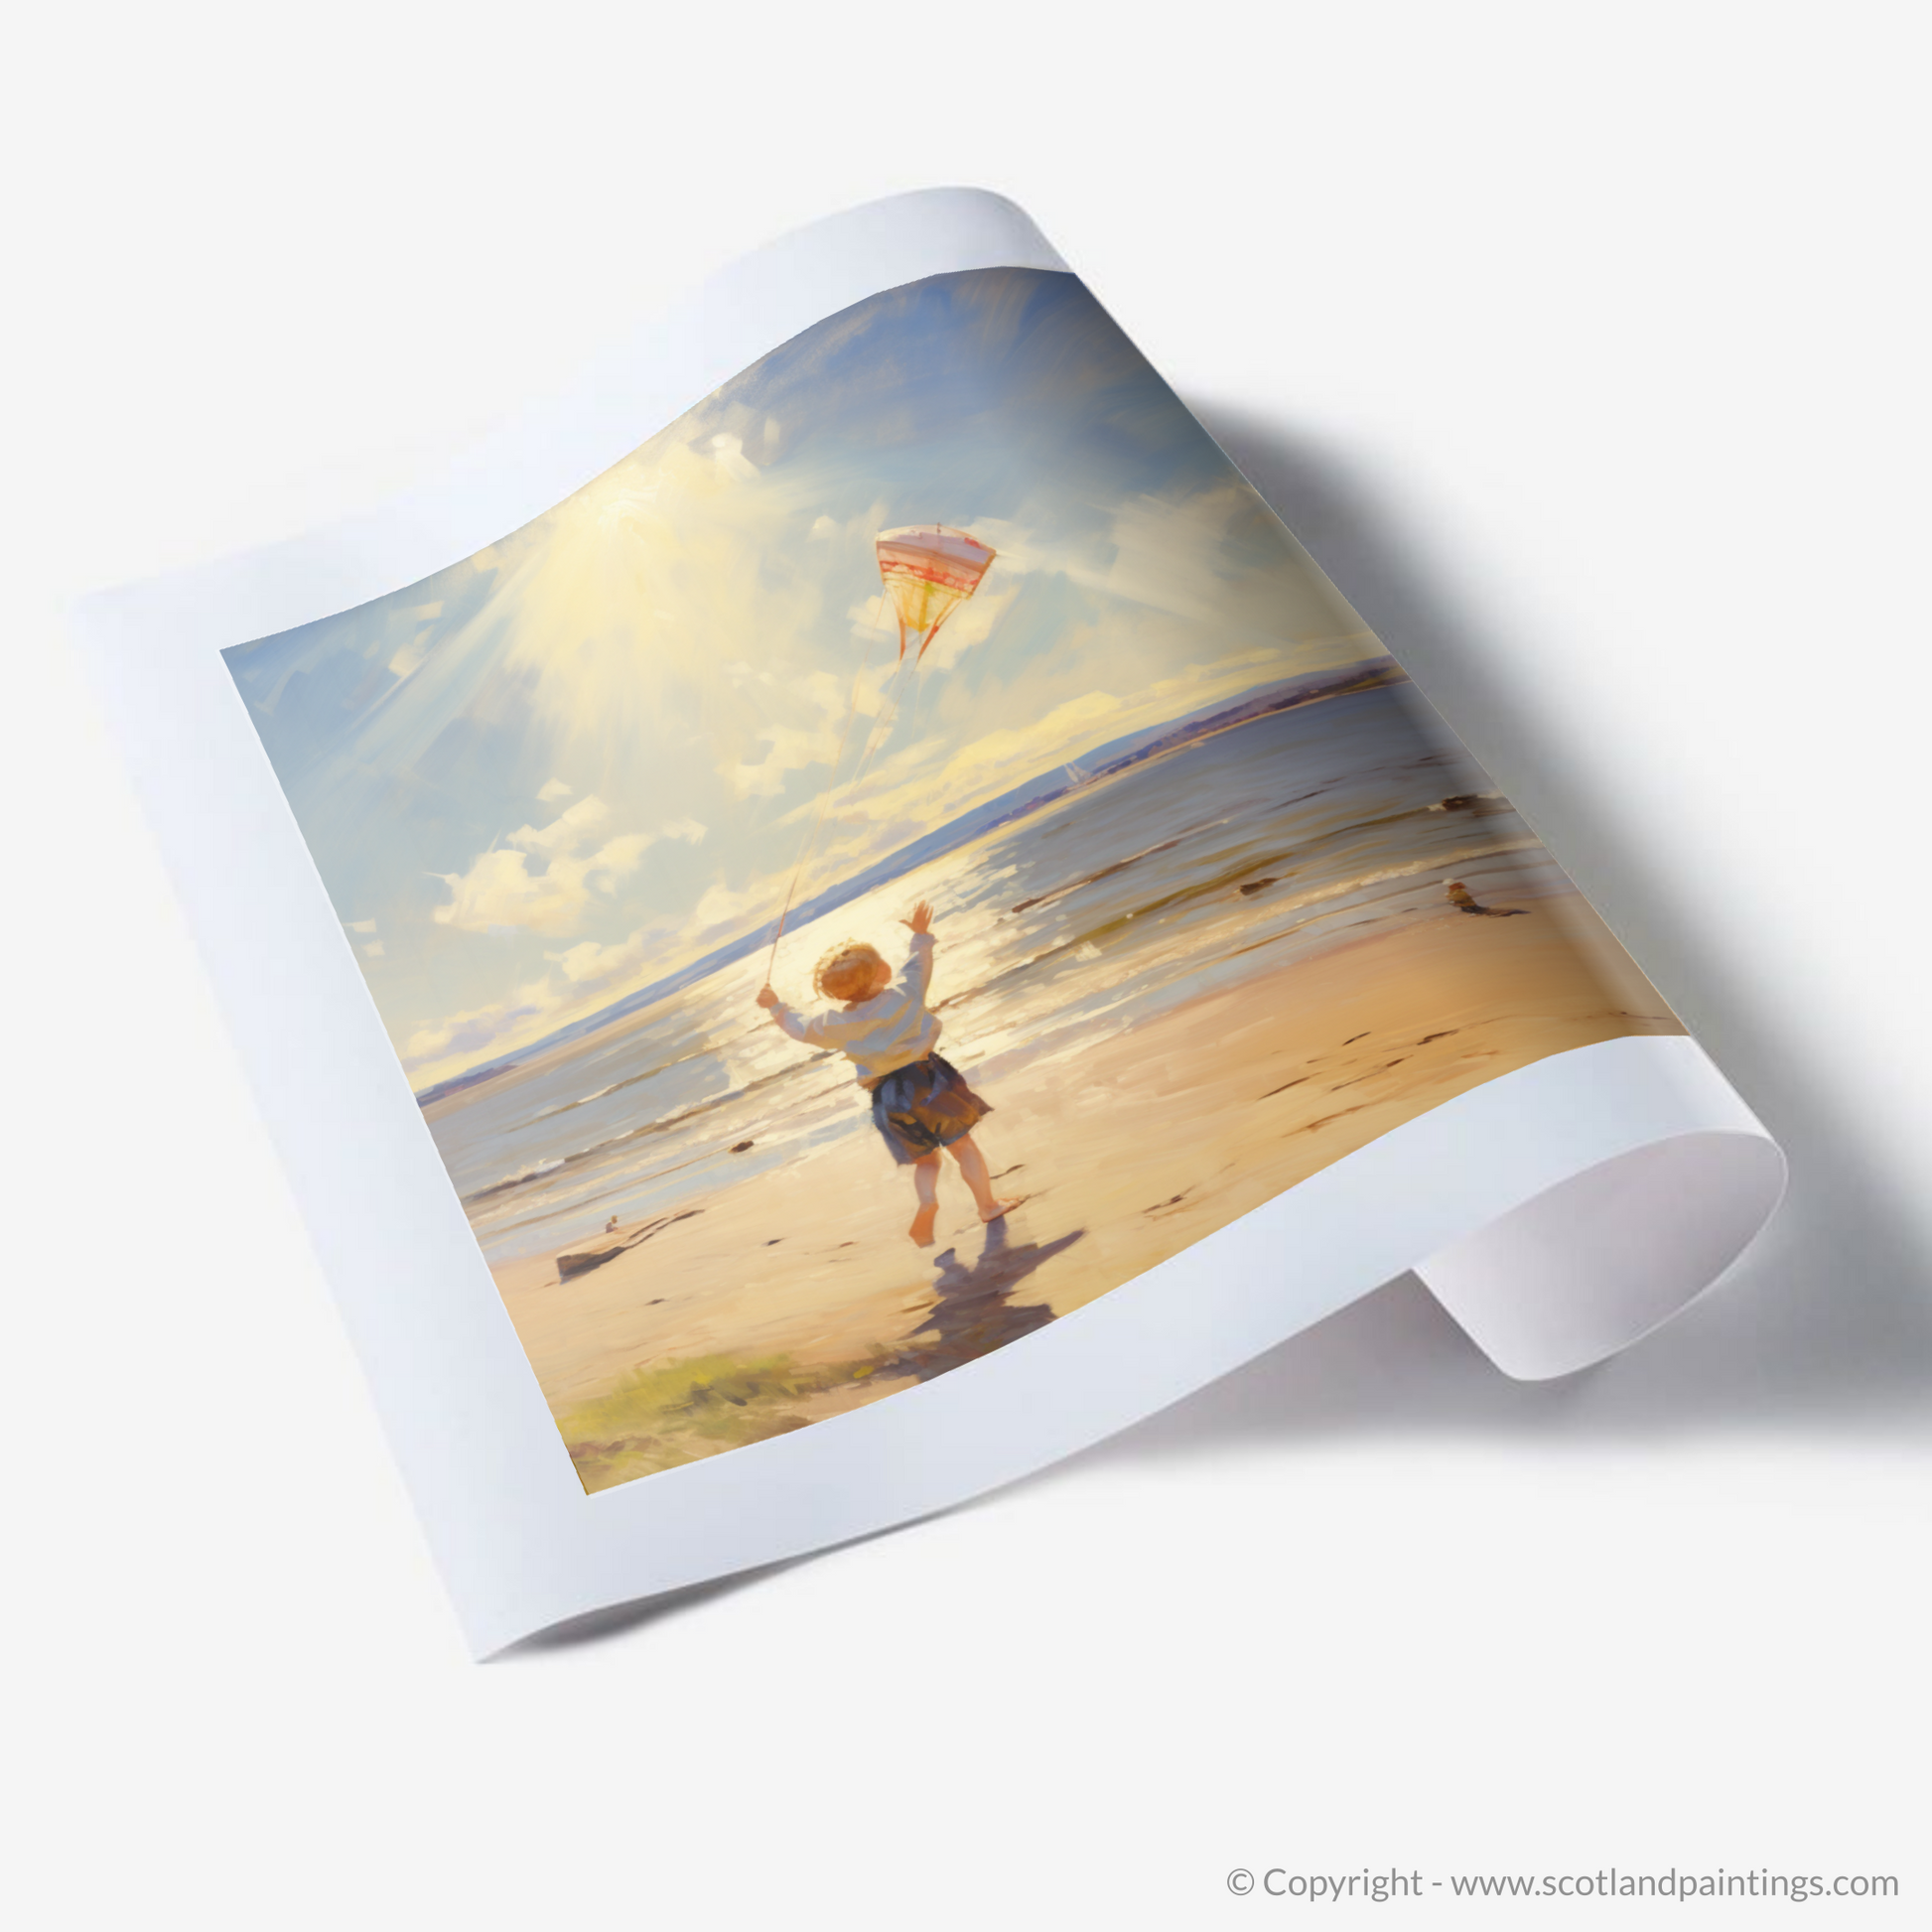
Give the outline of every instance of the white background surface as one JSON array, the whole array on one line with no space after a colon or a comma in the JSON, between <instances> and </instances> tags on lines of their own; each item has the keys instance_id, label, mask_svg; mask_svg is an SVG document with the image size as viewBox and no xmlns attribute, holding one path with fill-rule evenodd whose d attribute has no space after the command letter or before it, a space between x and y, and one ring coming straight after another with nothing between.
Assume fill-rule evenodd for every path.
<instances>
[{"instance_id":1,"label":"white background surface","mask_svg":"<svg viewBox=\"0 0 1932 1932\"><path fill-rule=\"evenodd\" d=\"M841 6L659 20L643 9L93 12L13 39L7 333L8 1171L13 1201L4 1449L12 1494L8 1744L25 1842L0 1878L38 1926L842 1922L1187 1925L1298 1909L1225 1892L1228 1868L1897 1870L1900 1904L1805 1907L1808 1924L1913 1923L1924 1911L1932 1323L1923 861L1928 397L1921 61L1906 8L1211 8L1113 17L1036 4L917 22ZM365 507L551 387L645 308L773 232L868 196L962 179L1018 198L1233 452L1550 840L1794 1159L1783 1222L1728 1292L1608 1370L1551 1390L1508 1385L1401 1286L1128 1436L983 1504L573 1643L468 1665L154 860L53 631L66 599ZM1451 1905L1384 1907L1417 1923L1646 1923L1663 1908ZM1767 1909L1684 1906L1675 1915L1756 1925Z\"/></svg>"}]
</instances>

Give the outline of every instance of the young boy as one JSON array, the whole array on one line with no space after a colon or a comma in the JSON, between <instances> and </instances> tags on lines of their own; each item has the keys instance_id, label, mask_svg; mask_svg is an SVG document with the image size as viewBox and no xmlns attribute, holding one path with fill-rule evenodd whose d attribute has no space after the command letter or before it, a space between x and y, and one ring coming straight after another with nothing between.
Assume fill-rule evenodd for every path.
<instances>
[{"instance_id":1,"label":"young boy","mask_svg":"<svg viewBox=\"0 0 1932 1932\"><path fill-rule=\"evenodd\" d=\"M921 1248L933 1242L941 1149L951 1152L975 1199L983 1223L1005 1216L1013 1203L994 1197L986 1161L971 1137L971 1128L991 1109L948 1061L933 1051L942 1024L925 1007L934 950L929 902L919 901L907 923L913 935L906 964L897 977L877 949L865 944L844 944L822 959L814 973L814 990L842 1006L803 1018L792 1011L766 983L756 998L784 1033L805 1044L836 1047L855 1063L859 1084L871 1093L873 1121L898 1165L911 1167L918 1205L908 1234Z\"/></svg>"}]
</instances>

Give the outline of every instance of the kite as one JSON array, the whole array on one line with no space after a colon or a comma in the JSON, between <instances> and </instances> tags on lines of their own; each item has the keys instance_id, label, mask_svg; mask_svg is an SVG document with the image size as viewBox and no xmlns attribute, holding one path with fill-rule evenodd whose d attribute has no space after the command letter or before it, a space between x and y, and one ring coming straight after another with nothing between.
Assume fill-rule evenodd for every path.
<instances>
[{"instance_id":1,"label":"kite","mask_svg":"<svg viewBox=\"0 0 1932 1932\"><path fill-rule=\"evenodd\" d=\"M966 532L938 525L906 526L881 533L876 543L880 573L897 614L900 661L904 658L908 638L918 637L918 661L947 618L975 592L997 552Z\"/></svg>"}]
</instances>

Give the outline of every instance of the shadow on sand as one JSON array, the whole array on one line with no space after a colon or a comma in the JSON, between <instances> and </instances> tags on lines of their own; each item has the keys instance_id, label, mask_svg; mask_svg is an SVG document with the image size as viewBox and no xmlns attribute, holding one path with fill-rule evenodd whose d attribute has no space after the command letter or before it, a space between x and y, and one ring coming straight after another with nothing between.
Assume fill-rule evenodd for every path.
<instances>
[{"instance_id":1,"label":"shadow on sand","mask_svg":"<svg viewBox=\"0 0 1932 1932\"><path fill-rule=\"evenodd\" d=\"M981 1255L969 1267L952 1247L935 1257L937 1304L907 1336L881 1374L929 1380L1033 1332L1054 1319L1051 1309L1036 1305L1013 1305L1008 1297L1040 1267L1084 1238L1085 1229L1075 1229L1048 1242L1013 1245L1005 1221L989 1225Z\"/></svg>"}]
</instances>

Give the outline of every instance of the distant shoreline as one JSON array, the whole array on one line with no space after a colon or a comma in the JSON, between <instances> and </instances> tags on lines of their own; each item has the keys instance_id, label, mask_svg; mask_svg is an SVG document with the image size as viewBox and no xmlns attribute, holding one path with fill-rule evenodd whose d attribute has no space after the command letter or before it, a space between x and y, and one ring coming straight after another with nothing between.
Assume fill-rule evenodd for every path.
<instances>
[{"instance_id":1,"label":"distant shoreline","mask_svg":"<svg viewBox=\"0 0 1932 1932\"><path fill-rule=\"evenodd\" d=\"M897 875L990 831L1014 824L1095 782L1263 718L1330 699L1409 682L1408 675L1387 653L1356 663L1266 685L1254 694L1173 724L1133 733L1082 756L1080 780L1051 783L1048 775L1066 770L1064 760L831 887L793 910L792 924L803 926ZM498 1060L485 1062L415 1093L421 1109L484 1083L561 1044L587 1036L752 953L770 939L768 924L732 941L662 979L630 993Z\"/></svg>"}]
</instances>

